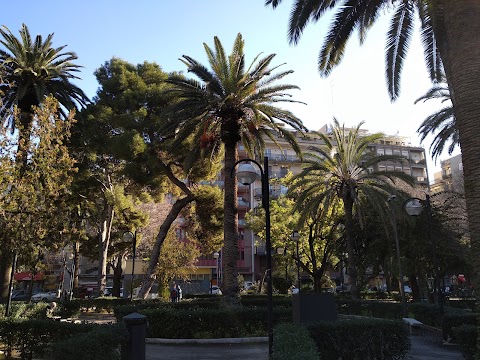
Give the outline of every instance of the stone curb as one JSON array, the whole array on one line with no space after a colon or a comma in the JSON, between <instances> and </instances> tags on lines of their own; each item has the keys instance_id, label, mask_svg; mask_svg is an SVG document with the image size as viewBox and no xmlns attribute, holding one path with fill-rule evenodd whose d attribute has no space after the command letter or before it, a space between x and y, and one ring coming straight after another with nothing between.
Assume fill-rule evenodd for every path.
<instances>
[{"instance_id":1,"label":"stone curb","mask_svg":"<svg viewBox=\"0 0 480 360\"><path fill-rule=\"evenodd\" d=\"M149 344L232 344L255 343L268 343L268 337L250 337L248 338L230 338L208 339L176 339L154 338L146 338L146 343Z\"/></svg>"}]
</instances>

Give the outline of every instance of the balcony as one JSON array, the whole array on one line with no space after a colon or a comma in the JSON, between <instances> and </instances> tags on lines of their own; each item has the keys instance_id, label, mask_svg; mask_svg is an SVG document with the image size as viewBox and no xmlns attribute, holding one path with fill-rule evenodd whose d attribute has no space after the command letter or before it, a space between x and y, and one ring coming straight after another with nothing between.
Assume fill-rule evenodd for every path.
<instances>
[{"instance_id":1,"label":"balcony","mask_svg":"<svg viewBox=\"0 0 480 360\"><path fill-rule=\"evenodd\" d=\"M241 197L240 196L237 200L237 207L240 209L249 209L250 207L250 203Z\"/></svg>"},{"instance_id":2,"label":"balcony","mask_svg":"<svg viewBox=\"0 0 480 360\"><path fill-rule=\"evenodd\" d=\"M269 158L269 164L274 165L278 164L279 163L285 163L300 162L300 159L295 155L290 155L272 154L266 153L263 155ZM255 160L259 161L263 161L263 156L261 159L259 156L256 156Z\"/></svg>"},{"instance_id":3,"label":"balcony","mask_svg":"<svg viewBox=\"0 0 480 360\"><path fill-rule=\"evenodd\" d=\"M273 199L277 199L279 196L284 195L285 195L286 191L287 190L279 189L270 189L269 192L270 198ZM260 188L256 188L254 191L254 197L258 199L261 199L262 197L262 189Z\"/></svg>"}]
</instances>

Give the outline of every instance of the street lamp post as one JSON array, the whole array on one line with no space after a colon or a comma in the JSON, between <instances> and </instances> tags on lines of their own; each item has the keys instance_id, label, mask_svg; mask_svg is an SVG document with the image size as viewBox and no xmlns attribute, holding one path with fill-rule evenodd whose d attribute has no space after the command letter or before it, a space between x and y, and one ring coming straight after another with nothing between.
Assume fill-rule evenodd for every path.
<instances>
[{"instance_id":1,"label":"street lamp post","mask_svg":"<svg viewBox=\"0 0 480 360\"><path fill-rule=\"evenodd\" d=\"M285 258L287 254L287 248L285 247L280 247L276 249L276 253L279 255L283 255L284 256L285 266L285 293L288 294L288 288L289 290L288 281L288 262L286 258Z\"/></svg>"},{"instance_id":2,"label":"street lamp post","mask_svg":"<svg viewBox=\"0 0 480 360\"><path fill-rule=\"evenodd\" d=\"M245 164L240 165L237 171L237 177L239 182L244 185L251 185L256 180L258 175L251 163L256 164L260 171L262 187L262 206L265 211L265 233L266 253L267 267L266 271L267 277L267 310L269 355L271 356L273 343L273 312L272 279L272 259L271 248L270 227L271 229L270 220L269 187L268 159L265 155L263 168L257 161L250 159L242 159L236 162L231 170L231 175L232 177L236 166L240 163L245 162Z\"/></svg>"},{"instance_id":3,"label":"street lamp post","mask_svg":"<svg viewBox=\"0 0 480 360\"><path fill-rule=\"evenodd\" d=\"M390 206L392 215L392 221L393 231L395 242L397 259L399 274L399 280L400 290L402 309L402 314L405 318L407 314L406 304L405 291L404 281L401 263L399 243L395 210L393 206ZM395 201L396 197L395 195L390 195L388 198L388 202Z\"/></svg>"},{"instance_id":4,"label":"street lamp post","mask_svg":"<svg viewBox=\"0 0 480 360\"><path fill-rule=\"evenodd\" d=\"M214 260L215 259L216 274L217 280L217 287L219 287L218 274L218 266L219 252L214 252L213 255ZM210 290L210 294L213 294L213 268L212 270L212 275L210 283L211 285Z\"/></svg>"},{"instance_id":5,"label":"street lamp post","mask_svg":"<svg viewBox=\"0 0 480 360\"><path fill-rule=\"evenodd\" d=\"M130 231L125 232L123 235L123 240L127 242L132 242L132 249L133 253L132 264L131 283L130 286L130 301L134 300L133 299L133 292L135 269L136 248L137 233L136 229L134 233Z\"/></svg>"},{"instance_id":6,"label":"street lamp post","mask_svg":"<svg viewBox=\"0 0 480 360\"><path fill-rule=\"evenodd\" d=\"M434 296L440 308L440 311L443 312L443 302L442 295L440 290L439 273L439 266L437 252L436 240L434 236L432 236L432 213L431 209L430 196L426 193L426 198L423 205L422 199L417 198L413 198L407 199L404 203L403 208L409 215L414 216L419 216L425 206L427 218L427 235L432 247L432 254L434 269Z\"/></svg>"},{"instance_id":7,"label":"street lamp post","mask_svg":"<svg viewBox=\"0 0 480 360\"><path fill-rule=\"evenodd\" d=\"M300 236L298 231L293 231L291 235L292 241L293 239L296 243L296 247L297 265L297 284L298 292L300 293L301 282L300 279L300 267L299 248L299 244Z\"/></svg>"}]
</instances>

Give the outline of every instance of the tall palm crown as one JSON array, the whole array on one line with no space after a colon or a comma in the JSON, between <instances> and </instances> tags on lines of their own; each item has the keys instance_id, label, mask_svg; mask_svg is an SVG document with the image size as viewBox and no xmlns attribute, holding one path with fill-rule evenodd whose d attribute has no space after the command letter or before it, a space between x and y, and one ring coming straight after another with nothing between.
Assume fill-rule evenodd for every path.
<instances>
[{"instance_id":1,"label":"tall palm crown","mask_svg":"<svg viewBox=\"0 0 480 360\"><path fill-rule=\"evenodd\" d=\"M45 40L39 34L32 40L27 26L23 24L20 32L20 38L15 37L7 27L0 28L0 43L4 49L0 49L0 92L3 92L2 99L3 105L0 109L0 116L8 119L8 124L13 130L19 125L14 123L14 119L11 115L15 105L20 109L22 126L27 132L30 127L33 112L32 106L39 106L48 95L55 97L62 106L69 110L74 108L78 105L83 106L87 103L88 99L81 89L69 81L73 79L79 79L74 74L79 71L80 66L73 63L78 57L72 52L61 52L65 47L52 48L52 42L53 34L49 34ZM61 114L65 115L64 110L60 108Z\"/></svg>"},{"instance_id":2,"label":"tall palm crown","mask_svg":"<svg viewBox=\"0 0 480 360\"><path fill-rule=\"evenodd\" d=\"M350 279L351 277L352 294L357 295L357 282L355 247L353 233L352 235L354 211L360 216L364 201L381 213L383 211L381 205L385 203L388 195L396 192L395 181L402 180L408 184L414 183L412 177L402 172L385 172L373 171L379 163L386 161L396 161L401 162L404 158L399 156L385 155L379 156L369 150L367 146L384 137L380 133L364 135L360 131L363 121L355 128L347 129L335 120L332 135L320 133L317 134L325 144L321 147L313 146L309 147L310 152L304 153L303 170L295 176L293 185L288 191L298 193L297 202L304 213L311 213L320 208L329 209L338 201L342 202L345 215L345 234L347 245Z\"/></svg>"},{"instance_id":3,"label":"tall palm crown","mask_svg":"<svg viewBox=\"0 0 480 360\"><path fill-rule=\"evenodd\" d=\"M388 11L393 13L387 37L385 58L386 62L386 75L389 93L392 100L398 97L400 90L400 78L404 60L412 37L414 20L418 14L421 24L421 35L424 48L425 59L431 79L436 81L440 80L443 67L438 46L442 46L443 40L443 30L437 21L432 20L441 13L436 2L427 0L419 1L387 0L295 0L291 12L288 33L290 43L297 43L309 21L316 22L328 11L336 9L327 34L321 48L318 60L319 72L324 76L328 76L336 65L341 62L348 41L354 31L358 30L361 44L365 39L368 31L379 17ZM278 6L283 0L265 0L266 5Z\"/></svg>"},{"instance_id":4,"label":"tall palm crown","mask_svg":"<svg viewBox=\"0 0 480 360\"><path fill-rule=\"evenodd\" d=\"M450 92L445 79L440 83L435 85L425 94L416 100L415 103L422 101L427 101L433 99L441 100L442 103L446 103L446 105L441 109L428 116L421 124L417 131L420 135L422 142L429 134L435 134L431 144L430 149L434 158L438 158L442 153L449 142L448 153L451 155L455 148L460 145L459 133L456 125L455 112L451 101Z\"/></svg>"},{"instance_id":5,"label":"tall palm crown","mask_svg":"<svg viewBox=\"0 0 480 360\"><path fill-rule=\"evenodd\" d=\"M279 68L270 66L275 54L261 58L257 56L249 67L245 69L244 41L239 33L235 40L231 54L227 56L218 37L214 38L214 50L204 44L211 70L185 54L181 60L199 80L187 79L180 76L171 77L168 81L175 86L173 90L181 99L169 109L170 129L176 131L176 144L193 135L197 147L193 152L216 153L223 142L225 148L224 163L225 172L224 211L224 247L223 251L224 269L224 293L228 302L234 303L238 294L237 271L236 263L238 255L237 244L238 240L237 229L238 224L236 199L237 187L236 178L229 175L238 157L238 143L241 141L249 155L254 156L255 151L262 152L264 145L264 135L275 141L275 136L279 135L288 141L298 153L299 148L292 133L283 127L284 124L301 131L305 129L301 121L290 112L275 106L280 102L296 102L288 92L299 87L292 85L275 83L293 71L274 72Z\"/></svg>"}]
</instances>

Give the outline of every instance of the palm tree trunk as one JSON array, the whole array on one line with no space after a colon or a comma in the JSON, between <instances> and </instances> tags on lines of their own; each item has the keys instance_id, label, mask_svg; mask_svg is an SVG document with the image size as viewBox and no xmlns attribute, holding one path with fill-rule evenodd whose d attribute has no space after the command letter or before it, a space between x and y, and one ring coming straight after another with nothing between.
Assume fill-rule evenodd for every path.
<instances>
[{"instance_id":1,"label":"palm tree trunk","mask_svg":"<svg viewBox=\"0 0 480 360\"><path fill-rule=\"evenodd\" d=\"M345 214L345 231L347 247L348 259L348 272L350 284L350 291L353 299L360 299L359 289L357 285L357 270L355 248L354 244L353 231L353 203L348 194L342 197L344 206Z\"/></svg>"},{"instance_id":2,"label":"palm tree trunk","mask_svg":"<svg viewBox=\"0 0 480 360\"><path fill-rule=\"evenodd\" d=\"M230 176L230 172L238 158L237 149L237 142L231 141L225 143L224 174L224 247L222 252L223 256L223 287L224 297L227 306L235 307L239 305L239 288L237 279L238 273L237 269L238 251L238 225L237 202L237 181L236 176Z\"/></svg>"},{"instance_id":3,"label":"palm tree trunk","mask_svg":"<svg viewBox=\"0 0 480 360\"><path fill-rule=\"evenodd\" d=\"M461 146L464 177L464 184L471 243L472 258L474 262L472 269L474 269L472 281L478 289L480 285L480 164L477 157L480 152L480 137L478 131L478 121L480 117L480 111L477 103L480 98L480 68L479 64L480 54L480 2L475 0L449 1L447 0L442 2L444 7L444 20L447 46L446 53L441 54L449 66L448 82L451 87L452 97ZM480 296L477 296L476 309L480 311ZM480 348L480 331L477 341L477 348Z\"/></svg>"},{"instance_id":4,"label":"palm tree trunk","mask_svg":"<svg viewBox=\"0 0 480 360\"><path fill-rule=\"evenodd\" d=\"M464 0L460 1L443 1L444 14L447 45L447 53L442 55L450 65L450 82L454 95L453 102L460 139L464 174L465 194L473 252L476 258L474 281L477 287L480 283L480 180L480 164L477 157L480 152L480 137L478 133L478 121L480 114L478 104L474 99L480 99L480 68L479 63L480 53L480 4L477 0Z\"/></svg>"}]
</instances>

